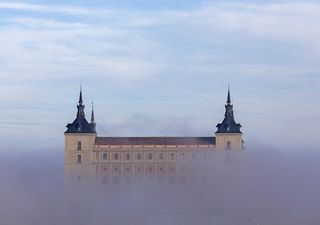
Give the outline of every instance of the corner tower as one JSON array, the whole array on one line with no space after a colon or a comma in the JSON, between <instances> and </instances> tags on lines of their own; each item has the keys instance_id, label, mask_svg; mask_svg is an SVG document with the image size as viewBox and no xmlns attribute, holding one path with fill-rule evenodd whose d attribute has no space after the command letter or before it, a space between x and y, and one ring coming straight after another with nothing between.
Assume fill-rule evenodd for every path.
<instances>
[{"instance_id":1,"label":"corner tower","mask_svg":"<svg viewBox=\"0 0 320 225\"><path fill-rule=\"evenodd\" d=\"M229 86L228 88L228 92L227 101L225 107L225 113L224 120L215 127L217 127L216 136L216 148L218 149L235 150L239 150L243 149L243 144L242 133L240 130L241 126L240 124L235 122L233 109L233 105L231 101L230 90Z\"/></svg>"},{"instance_id":2,"label":"corner tower","mask_svg":"<svg viewBox=\"0 0 320 225\"><path fill-rule=\"evenodd\" d=\"M92 114L91 123L88 122L85 117L85 112L84 110L85 106L83 102L82 93L82 89L80 86L80 92L79 99L77 107L77 112L75 120L71 123L67 124L67 129L64 134L65 136L65 144L64 159L65 171L68 178L79 182L85 178L83 177L88 177L87 173L91 170L87 168L90 167L93 157L92 152L96 136L96 124L94 118L93 107L92 110Z\"/></svg>"}]
</instances>

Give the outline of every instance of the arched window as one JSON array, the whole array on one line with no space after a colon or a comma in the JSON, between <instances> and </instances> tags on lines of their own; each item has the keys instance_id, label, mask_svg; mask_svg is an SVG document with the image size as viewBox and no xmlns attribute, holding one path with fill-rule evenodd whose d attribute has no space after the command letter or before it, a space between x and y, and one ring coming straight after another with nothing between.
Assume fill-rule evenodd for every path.
<instances>
[{"instance_id":1,"label":"arched window","mask_svg":"<svg viewBox=\"0 0 320 225\"><path fill-rule=\"evenodd\" d=\"M114 160L118 160L119 157L117 152L116 154L115 152L114 156Z\"/></svg>"},{"instance_id":2,"label":"arched window","mask_svg":"<svg viewBox=\"0 0 320 225\"><path fill-rule=\"evenodd\" d=\"M103 153L103 160L107 160L107 153Z\"/></svg>"},{"instance_id":3,"label":"arched window","mask_svg":"<svg viewBox=\"0 0 320 225\"><path fill-rule=\"evenodd\" d=\"M81 155L77 155L77 163L81 163L82 161Z\"/></svg>"}]
</instances>

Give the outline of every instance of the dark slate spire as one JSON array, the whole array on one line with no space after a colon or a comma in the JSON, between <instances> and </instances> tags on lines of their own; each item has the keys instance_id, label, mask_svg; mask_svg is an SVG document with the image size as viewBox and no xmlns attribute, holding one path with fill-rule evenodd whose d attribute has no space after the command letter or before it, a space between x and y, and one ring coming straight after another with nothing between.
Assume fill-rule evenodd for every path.
<instances>
[{"instance_id":1,"label":"dark slate spire","mask_svg":"<svg viewBox=\"0 0 320 225\"><path fill-rule=\"evenodd\" d=\"M94 112L93 102L92 101L92 106L91 119L91 124L92 124L96 125L95 121Z\"/></svg>"},{"instance_id":2,"label":"dark slate spire","mask_svg":"<svg viewBox=\"0 0 320 225\"><path fill-rule=\"evenodd\" d=\"M96 133L95 125L95 121L94 123L89 123L86 119L84 110L85 106L83 103L82 93L82 89L80 85L80 90L79 101L77 107L77 116L75 120L67 125L67 131L64 133ZM94 122L94 118L93 116L93 120Z\"/></svg>"},{"instance_id":3,"label":"dark slate spire","mask_svg":"<svg viewBox=\"0 0 320 225\"><path fill-rule=\"evenodd\" d=\"M227 104L231 104L230 91L230 87L228 84L228 91Z\"/></svg>"},{"instance_id":4,"label":"dark slate spire","mask_svg":"<svg viewBox=\"0 0 320 225\"><path fill-rule=\"evenodd\" d=\"M82 85L80 85L80 91L79 100L79 104L82 104L83 103L82 92Z\"/></svg>"},{"instance_id":5,"label":"dark slate spire","mask_svg":"<svg viewBox=\"0 0 320 225\"><path fill-rule=\"evenodd\" d=\"M233 110L233 105L231 101L230 89L228 85L228 94L227 101L225 107L226 108L225 113L225 117L223 121L217 125L218 130L217 131L216 133L241 133L240 129L241 127L241 125L240 124L235 122Z\"/></svg>"},{"instance_id":6,"label":"dark slate spire","mask_svg":"<svg viewBox=\"0 0 320 225\"><path fill-rule=\"evenodd\" d=\"M82 88L80 85L80 91L79 100L79 104L77 106L78 111L77 113L77 117L85 117L85 115L84 111L85 105L83 104L82 93Z\"/></svg>"}]
</instances>

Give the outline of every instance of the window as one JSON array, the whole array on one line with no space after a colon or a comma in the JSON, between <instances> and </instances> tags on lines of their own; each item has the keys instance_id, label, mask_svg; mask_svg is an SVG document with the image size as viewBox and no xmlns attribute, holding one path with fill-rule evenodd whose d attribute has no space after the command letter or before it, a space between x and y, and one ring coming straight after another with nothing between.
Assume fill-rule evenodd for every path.
<instances>
[{"instance_id":1,"label":"window","mask_svg":"<svg viewBox=\"0 0 320 225\"><path fill-rule=\"evenodd\" d=\"M130 160L130 153L126 153L126 160Z\"/></svg>"},{"instance_id":2,"label":"window","mask_svg":"<svg viewBox=\"0 0 320 225\"><path fill-rule=\"evenodd\" d=\"M148 159L151 160L152 160L153 156L153 154L151 153L148 154Z\"/></svg>"},{"instance_id":3,"label":"window","mask_svg":"<svg viewBox=\"0 0 320 225\"><path fill-rule=\"evenodd\" d=\"M159 182L160 184L164 184L165 182L165 177L164 176L160 176L159 178Z\"/></svg>"},{"instance_id":4,"label":"window","mask_svg":"<svg viewBox=\"0 0 320 225\"><path fill-rule=\"evenodd\" d=\"M164 158L164 154L162 153L160 153L159 158L161 160L165 159Z\"/></svg>"},{"instance_id":5,"label":"window","mask_svg":"<svg viewBox=\"0 0 320 225\"><path fill-rule=\"evenodd\" d=\"M231 150L231 142L229 141L227 141L226 145L226 149L229 150Z\"/></svg>"},{"instance_id":6,"label":"window","mask_svg":"<svg viewBox=\"0 0 320 225\"><path fill-rule=\"evenodd\" d=\"M137 156L137 160L141 160L142 159L141 154L142 153L138 153Z\"/></svg>"},{"instance_id":7,"label":"window","mask_svg":"<svg viewBox=\"0 0 320 225\"><path fill-rule=\"evenodd\" d=\"M174 153L170 153L170 156L171 160L174 160Z\"/></svg>"},{"instance_id":8,"label":"window","mask_svg":"<svg viewBox=\"0 0 320 225\"><path fill-rule=\"evenodd\" d=\"M114 176L113 179L113 184L120 184L120 181L119 176Z\"/></svg>"},{"instance_id":9,"label":"window","mask_svg":"<svg viewBox=\"0 0 320 225\"><path fill-rule=\"evenodd\" d=\"M107 160L107 153L103 153L103 160Z\"/></svg>"},{"instance_id":10,"label":"window","mask_svg":"<svg viewBox=\"0 0 320 225\"><path fill-rule=\"evenodd\" d=\"M81 150L81 142L79 140L77 143L77 150Z\"/></svg>"},{"instance_id":11,"label":"window","mask_svg":"<svg viewBox=\"0 0 320 225\"><path fill-rule=\"evenodd\" d=\"M77 155L77 163L81 163L82 161L81 155Z\"/></svg>"},{"instance_id":12,"label":"window","mask_svg":"<svg viewBox=\"0 0 320 225\"><path fill-rule=\"evenodd\" d=\"M114 156L114 160L118 160L119 158L118 153L115 153Z\"/></svg>"},{"instance_id":13,"label":"window","mask_svg":"<svg viewBox=\"0 0 320 225\"><path fill-rule=\"evenodd\" d=\"M207 153L203 153L203 159L207 159Z\"/></svg>"}]
</instances>

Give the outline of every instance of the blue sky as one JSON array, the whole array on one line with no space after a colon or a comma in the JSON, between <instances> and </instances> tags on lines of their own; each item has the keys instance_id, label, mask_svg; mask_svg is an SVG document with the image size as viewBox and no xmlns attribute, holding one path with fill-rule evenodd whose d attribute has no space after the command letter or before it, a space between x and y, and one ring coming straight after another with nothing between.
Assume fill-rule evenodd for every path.
<instances>
[{"instance_id":1,"label":"blue sky","mask_svg":"<svg viewBox=\"0 0 320 225\"><path fill-rule=\"evenodd\" d=\"M36 144L41 148L62 148L65 125L74 119L80 83L82 81L88 116L90 112L90 102L94 100L99 135L130 136L180 135L203 136L214 135L215 127L223 118L227 86L230 82L237 120L242 123L246 141L252 143L257 141L274 146L288 147L317 146L317 130L320 120L319 93L320 73L320 3L314 1L161 1L89 1L67 1L0 1L0 65L1 113L0 122L1 146L6 148L27 146L32 149Z\"/></svg>"}]
</instances>

